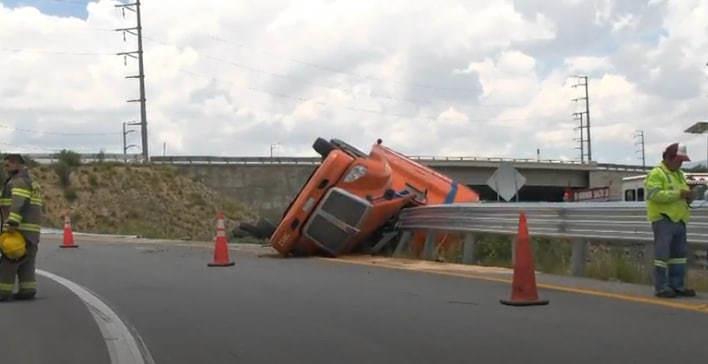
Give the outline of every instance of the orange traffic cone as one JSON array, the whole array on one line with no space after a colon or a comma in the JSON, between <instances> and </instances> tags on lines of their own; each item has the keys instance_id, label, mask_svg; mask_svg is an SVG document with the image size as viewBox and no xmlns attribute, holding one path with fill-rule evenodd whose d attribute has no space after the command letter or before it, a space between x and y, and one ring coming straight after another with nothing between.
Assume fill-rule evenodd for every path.
<instances>
[{"instance_id":1,"label":"orange traffic cone","mask_svg":"<svg viewBox=\"0 0 708 364\"><path fill-rule=\"evenodd\" d=\"M219 267L232 266L236 263L230 260L229 255L226 236L225 231L224 221L224 217L223 212L219 212L217 216L217 232L215 240L214 258L212 262L207 265L213 267Z\"/></svg>"},{"instance_id":2,"label":"orange traffic cone","mask_svg":"<svg viewBox=\"0 0 708 364\"><path fill-rule=\"evenodd\" d=\"M516 247L511 300L500 300L501 304L516 306L547 305L549 300L539 300L535 278L535 268L529 238L526 215L522 212L519 219L519 228L516 243Z\"/></svg>"},{"instance_id":3,"label":"orange traffic cone","mask_svg":"<svg viewBox=\"0 0 708 364\"><path fill-rule=\"evenodd\" d=\"M66 214L64 220L63 243L60 247L63 248L78 248L78 245L75 244L73 233L72 231L70 218L68 214Z\"/></svg>"}]
</instances>

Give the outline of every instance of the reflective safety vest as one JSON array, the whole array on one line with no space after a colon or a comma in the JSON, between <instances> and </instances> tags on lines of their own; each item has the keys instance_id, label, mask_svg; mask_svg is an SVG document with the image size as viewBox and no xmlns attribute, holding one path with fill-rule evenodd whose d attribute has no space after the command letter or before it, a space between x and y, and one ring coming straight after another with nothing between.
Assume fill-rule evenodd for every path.
<instances>
[{"instance_id":1,"label":"reflective safety vest","mask_svg":"<svg viewBox=\"0 0 708 364\"><path fill-rule=\"evenodd\" d=\"M0 199L0 208L3 225L10 224L15 225L22 234L24 238L30 242L38 243L41 229L42 199L41 189L38 183L34 182L26 169L22 169L7 179L4 185Z\"/></svg>"},{"instance_id":2,"label":"reflective safety vest","mask_svg":"<svg viewBox=\"0 0 708 364\"><path fill-rule=\"evenodd\" d=\"M650 222L654 222L660 220L662 216L666 216L673 222L682 222L687 223L690 217L690 209L686 200L680 198L680 191L690 189L686 182L684 175L680 170L675 171L671 171L662 163L651 170L645 180L645 186L647 205L647 217Z\"/></svg>"}]
</instances>

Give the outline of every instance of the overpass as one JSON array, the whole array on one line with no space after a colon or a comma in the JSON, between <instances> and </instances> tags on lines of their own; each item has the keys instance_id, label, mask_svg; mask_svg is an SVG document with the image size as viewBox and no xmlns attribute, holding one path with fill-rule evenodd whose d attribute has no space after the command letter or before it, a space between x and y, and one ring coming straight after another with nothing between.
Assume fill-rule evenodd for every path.
<instances>
[{"instance_id":1,"label":"overpass","mask_svg":"<svg viewBox=\"0 0 708 364\"><path fill-rule=\"evenodd\" d=\"M584 164L572 161L465 157L437 157L415 156L411 158L477 190L483 200L497 200L496 195L485 183L501 163L509 163L519 170L528 181L519 194L521 201L560 201L565 188L581 189L599 187L609 187L611 197L619 199L621 195L621 181L623 177L644 173L645 169L640 166L594 163ZM263 215L273 218L278 218L318 163L321 158L299 157L223 157L201 156L169 156L152 158L153 163L174 165L184 172L221 192L237 197L240 201L259 209Z\"/></svg>"},{"instance_id":2,"label":"overpass","mask_svg":"<svg viewBox=\"0 0 708 364\"><path fill-rule=\"evenodd\" d=\"M151 163L173 165L181 171L214 189L254 208L262 215L275 219L280 215L320 161L320 157L236 157L214 156L155 156L151 158ZM621 178L646 172L641 166L540 159L487 158L477 157L457 157L413 156L411 158L473 188L480 193L482 200L497 200L496 195L485 183L501 163L510 163L526 177L527 182L518 195L522 201L560 201L565 188L581 189L599 187L610 187L610 197L619 199L621 195ZM139 155L106 154L82 154L83 161L139 162ZM40 163L49 163L57 160L54 154L30 154L29 156Z\"/></svg>"}]
</instances>

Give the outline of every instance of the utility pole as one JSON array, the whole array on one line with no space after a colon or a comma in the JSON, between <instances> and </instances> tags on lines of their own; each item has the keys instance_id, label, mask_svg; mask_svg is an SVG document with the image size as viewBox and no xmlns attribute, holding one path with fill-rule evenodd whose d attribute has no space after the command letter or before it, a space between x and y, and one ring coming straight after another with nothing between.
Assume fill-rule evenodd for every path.
<instances>
[{"instance_id":1,"label":"utility pole","mask_svg":"<svg viewBox=\"0 0 708 364\"><path fill-rule=\"evenodd\" d=\"M585 121L584 123L587 147L587 158L588 162L592 162L591 135L590 110L589 105L589 97L588 80L588 76L582 75L575 75L574 78L577 79L577 83L572 86L573 88L580 87L584 87L584 97L580 97L573 99L574 102L583 101L584 99L585 107L585 111L583 112Z\"/></svg>"},{"instance_id":2,"label":"utility pole","mask_svg":"<svg viewBox=\"0 0 708 364\"><path fill-rule=\"evenodd\" d=\"M125 77L128 79L139 79L139 89L140 95L138 99L129 100L126 102L140 102L140 108L141 144L142 149L143 163L149 163L147 122L146 109L145 80L143 56L142 33L140 0L135 0L135 2L115 5L116 8L120 8L124 19L126 10L131 11L136 13L137 21L137 25L134 27L115 29L117 31L122 32L124 41L126 40L126 33L137 37L138 45L138 50L118 53L117 55L125 57L123 62L127 64L127 57L133 58L138 60L138 74Z\"/></svg>"},{"instance_id":3,"label":"utility pole","mask_svg":"<svg viewBox=\"0 0 708 364\"><path fill-rule=\"evenodd\" d=\"M581 163L585 163L585 144L586 140L584 136L584 128L583 117L584 113L580 112L573 113L574 119L578 121L580 125L576 129L580 132L579 138L573 139L579 142L579 147L575 148L580 150L580 159Z\"/></svg>"},{"instance_id":4,"label":"utility pole","mask_svg":"<svg viewBox=\"0 0 708 364\"><path fill-rule=\"evenodd\" d=\"M635 152L640 153L642 162L642 167L646 169L645 150L645 134L644 130L637 130L634 136L636 140L638 141L634 144L640 148Z\"/></svg>"},{"instance_id":5,"label":"utility pole","mask_svg":"<svg viewBox=\"0 0 708 364\"><path fill-rule=\"evenodd\" d=\"M140 123L136 123L136 122L129 123L123 122L122 125L123 147L124 162L127 163L127 150L133 147L137 147L136 145L132 144L131 145L127 145L127 134L132 133L130 132L135 132L135 130L127 130L126 126L141 125Z\"/></svg>"},{"instance_id":6,"label":"utility pole","mask_svg":"<svg viewBox=\"0 0 708 364\"><path fill-rule=\"evenodd\" d=\"M271 144L270 147L270 158L272 162L272 160L274 155L273 154L274 149L278 147L279 145L279 143L274 143L276 144Z\"/></svg>"}]
</instances>

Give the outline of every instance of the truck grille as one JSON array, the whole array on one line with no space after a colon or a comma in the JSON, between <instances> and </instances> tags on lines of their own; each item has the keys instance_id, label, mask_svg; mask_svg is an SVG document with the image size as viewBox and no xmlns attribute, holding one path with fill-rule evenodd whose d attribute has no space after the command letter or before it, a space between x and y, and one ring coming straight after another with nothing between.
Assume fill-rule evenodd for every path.
<instances>
[{"instance_id":1,"label":"truck grille","mask_svg":"<svg viewBox=\"0 0 708 364\"><path fill-rule=\"evenodd\" d=\"M349 237L349 233L333 224L320 215L316 215L313 219L308 229L308 233L309 237L330 252L337 252L346 242Z\"/></svg>"},{"instance_id":2,"label":"truck grille","mask_svg":"<svg viewBox=\"0 0 708 364\"><path fill-rule=\"evenodd\" d=\"M336 256L341 250L345 248L350 237L358 232L359 226L369 209L371 205L365 200L361 199L342 190L336 188L329 191L325 198L313 215L305 229L306 236L312 240L323 249Z\"/></svg>"},{"instance_id":3,"label":"truck grille","mask_svg":"<svg viewBox=\"0 0 708 364\"><path fill-rule=\"evenodd\" d=\"M330 194L327 199L322 205L321 209L335 217L349 226L356 227L359 225L361 219L368 208L368 204L365 204L364 201L356 200L349 196L344 194L340 191L335 189Z\"/></svg>"}]
</instances>

